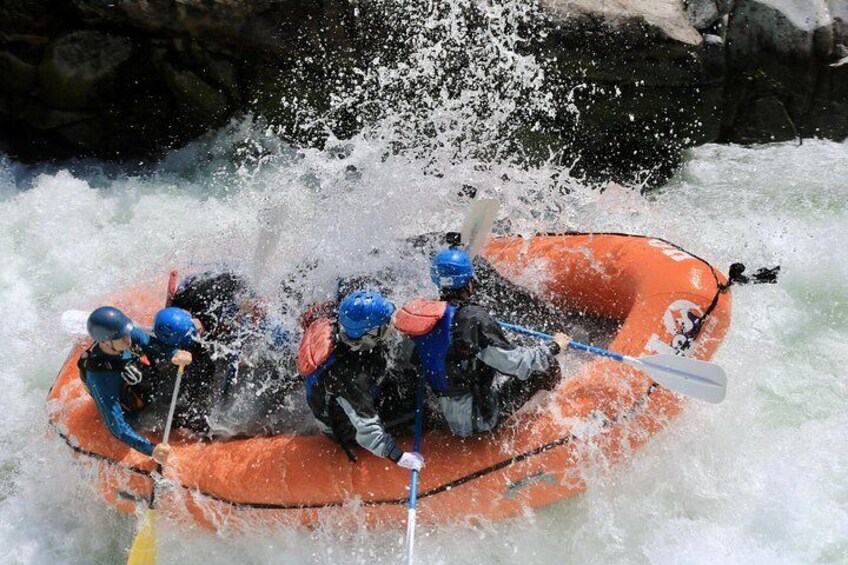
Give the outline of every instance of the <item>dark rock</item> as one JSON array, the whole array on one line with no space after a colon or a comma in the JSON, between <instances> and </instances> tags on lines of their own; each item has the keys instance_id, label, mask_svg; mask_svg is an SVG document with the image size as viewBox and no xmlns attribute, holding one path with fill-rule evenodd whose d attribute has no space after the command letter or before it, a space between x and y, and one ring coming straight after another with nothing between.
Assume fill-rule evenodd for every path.
<instances>
[{"instance_id":1,"label":"dark rock","mask_svg":"<svg viewBox=\"0 0 848 565\"><path fill-rule=\"evenodd\" d=\"M788 0L776 3L760 0L737 0L733 11L727 39L730 59L734 61L744 61L771 53L789 56L796 59L809 59L814 55L815 33L819 26L819 13L825 0L811 0L799 3Z\"/></svg>"},{"instance_id":2,"label":"dark rock","mask_svg":"<svg viewBox=\"0 0 848 565\"><path fill-rule=\"evenodd\" d=\"M0 0L0 139L20 155L36 160L69 153L111 158L153 153L185 142L246 112L268 121L281 136L298 144L322 145L330 134L343 139L369 123L395 113L410 138L393 140L394 151L422 150L418 145L438 144L441 133L422 115L433 109L415 103L444 96L453 101L464 91L490 87L497 102L500 76L483 86L466 69L477 61L463 42L488 26L491 6L460 0L424 7L414 2L326 0L160 0L103 2L99 0ZM541 0L535 21L509 21L521 38L516 48L545 68L544 89L554 102L553 113L519 107L496 135L485 129L493 112L484 97L474 101L478 124L452 142L474 145L481 138L488 143L467 154L509 156L530 164L557 155L589 179L660 184L676 170L683 148L716 140L751 143L816 135L843 140L848 134L848 62L848 0L605 0ZM436 74L387 84L376 78L375 65L391 71L419 63L410 58L419 42L435 38L445 17L462 32L445 36Z\"/></svg>"},{"instance_id":3,"label":"dark rock","mask_svg":"<svg viewBox=\"0 0 848 565\"><path fill-rule=\"evenodd\" d=\"M48 130L82 121L90 118L93 113L55 109L30 97L20 96L10 96L8 100L8 114L19 119L38 130Z\"/></svg>"},{"instance_id":4,"label":"dark rock","mask_svg":"<svg viewBox=\"0 0 848 565\"><path fill-rule=\"evenodd\" d=\"M698 56L700 63L700 83L699 92L695 96L695 120L694 127L690 128L689 138L685 146L693 146L717 141L721 137L722 117L721 109L724 105L725 85L727 77L727 66L725 57L724 42L720 36L705 33L703 43Z\"/></svg>"},{"instance_id":5,"label":"dark rock","mask_svg":"<svg viewBox=\"0 0 848 565\"><path fill-rule=\"evenodd\" d=\"M190 70L177 68L165 61L161 61L158 66L162 74L164 82L169 89L179 109L190 116L196 121L202 123L207 122L211 125L227 113L227 97L217 89L203 81L199 76Z\"/></svg>"},{"instance_id":6,"label":"dark rock","mask_svg":"<svg viewBox=\"0 0 848 565\"><path fill-rule=\"evenodd\" d=\"M793 121L789 116L781 100L776 96L768 96L763 98L752 100L741 116L734 128L733 140L740 143L753 143L765 141L771 141L775 142L788 141L800 137Z\"/></svg>"},{"instance_id":7,"label":"dark rock","mask_svg":"<svg viewBox=\"0 0 848 565\"><path fill-rule=\"evenodd\" d=\"M840 46L848 36L845 20L848 15L848 3L843 0L813 0L801 3L788 0L736 0L727 31L729 78L726 90L722 140L743 143L756 143L797 137L822 136L838 140L848 138L848 115L845 111L848 100L828 65L838 56Z\"/></svg>"},{"instance_id":8,"label":"dark rock","mask_svg":"<svg viewBox=\"0 0 848 565\"><path fill-rule=\"evenodd\" d=\"M684 5L687 17L692 25L699 30L707 30L716 25L722 18L730 13L732 0L684 0Z\"/></svg>"},{"instance_id":9,"label":"dark rock","mask_svg":"<svg viewBox=\"0 0 848 565\"><path fill-rule=\"evenodd\" d=\"M819 137L831 139L840 139L845 137L848 130L848 64L836 68L826 67L820 70L815 94L810 102L802 133L803 137Z\"/></svg>"},{"instance_id":10,"label":"dark rock","mask_svg":"<svg viewBox=\"0 0 848 565\"><path fill-rule=\"evenodd\" d=\"M545 4L548 9L566 10L552 17L554 27L541 50L543 56L557 60L551 71L552 83L565 85L559 90L569 92L578 114L560 113L560 136L566 143L566 153L578 156L572 172L593 179L653 185L664 183L679 165L682 148L715 138L719 125L715 108L717 95L711 85L724 79L712 75L723 72L722 58L711 43L708 47L688 19L681 3L669 1L651 3L621 2L605 3L587 2L561 2ZM703 55L708 52L711 58L707 64ZM704 96L704 90L711 89L710 96Z\"/></svg>"},{"instance_id":11,"label":"dark rock","mask_svg":"<svg viewBox=\"0 0 848 565\"><path fill-rule=\"evenodd\" d=\"M110 24L133 29L138 29L150 34L202 38L206 37L217 41L223 40L234 40L239 37L240 30L250 16L267 10L276 3L271 0L234 0L230 1L200 0L182 0L178 2L171 0L122 1L112 2L104 2L100 0L71 0L81 17L86 23L98 25Z\"/></svg>"},{"instance_id":12,"label":"dark rock","mask_svg":"<svg viewBox=\"0 0 848 565\"><path fill-rule=\"evenodd\" d=\"M0 90L10 94L24 94L28 92L35 86L38 73L36 66L27 63L17 57L8 51L0 51Z\"/></svg>"},{"instance_id":13,"label":"dark rock","mask_svg":"<svg viewBox=\"0 0 848 565\"><path fill-rule=\"evenodd\" d=\"M1 0L0 5L0 37L3 41L24 42L40 41L50 36L54 36L67 28L69 24L73 26L76 22L66 1L60 0Z\"/></svg>"},{"instance_id":14,"label":"dark rock","mask_svg":"<svg viewBox=\"0 0 848 565\"><path fill-rule=\"evenodd\" d=\"M48 48L44 59L39 68L40 97L46 103L56 108L73 110L98 107L114 98L118 90L119 68L134 55L132 45L128 38L115 36L95 31L78 31L59 37Z\"/></svg>"}]
</instances>

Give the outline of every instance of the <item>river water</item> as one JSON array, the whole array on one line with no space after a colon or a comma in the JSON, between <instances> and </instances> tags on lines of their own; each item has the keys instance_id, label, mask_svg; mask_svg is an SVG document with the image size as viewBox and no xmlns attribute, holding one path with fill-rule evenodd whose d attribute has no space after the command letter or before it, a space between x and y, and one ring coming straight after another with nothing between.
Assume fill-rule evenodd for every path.
<instances>
[{"instance_id":1,"label":"river water","mask_svg":"<svg viewBox=\"0 0 848 565\"><path fill-rule=\"evenodd\" d=\"M848 563L848 381L843 365L848 347L848 144L811 140L750 148L710 145L688 151L681 171L662 188L643 195L638 187L589 188L556 161L529 168L476 149L496 139L512 115L514 97L535 91L538 112L550 102L537 88L539 65L514 53L515 32L492 15L492 34L471 41L483 61L493 40L504 69L470 65L469 78L512 72L516 82L489 92L466 85L464 103L453 98L418 100L430 108L424 117L397 103L374 125L349 141L330 140L327 150L296 150L280 142L260 120L242 119L156 161L115 165L92 161L32 166L0 156L0 382L4 398L0 412L0 563L122 563L135 533L136 518L119 515L102 502L64 444L49 431L43 402L72 341L58 325L63 310L92 308L104 294L167 271L230 262L254 273L263 264L259 285L268 288L310 256L331 259L309 278L308 299L330 294L334 277L376 261L382 267L394 257L370 253L410 234L457 229L468 204L461 189L470 186L503 204L496 230L527 234L550 231L619 231L655 235L676 243L725 270L731 262L782 267L779 285L735 288L732 326L715 360L729 373L728 400L716 406L690 402L682 416L624 463L586 469L586 493L503 523L418 530L416 549L421 563ZM315 531L292 529L241 535L226 531L214 534L187 524L163 521L159 538L164 563L399 563L404 527L340 532L330 523ZM372 79L412 87L430 75L437 38L426 36L403 68L381 69ZM484 94L499 111L481 118L464 110ZM261 224L280 236L255 257ZM412 144L423 119L432 121L426 143ZM426 286L424 265L408 271ZM391 143L403 139L405 151Z\"/></svg>"}]
</instances>

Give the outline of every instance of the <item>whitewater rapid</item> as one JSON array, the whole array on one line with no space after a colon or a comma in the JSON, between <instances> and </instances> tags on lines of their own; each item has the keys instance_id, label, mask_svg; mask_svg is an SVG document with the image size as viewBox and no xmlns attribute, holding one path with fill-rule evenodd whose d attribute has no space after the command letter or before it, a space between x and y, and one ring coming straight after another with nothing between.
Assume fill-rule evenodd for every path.
<instances>
[{"instance_id":1,"label":"whitewater rapid","mask_svg":"<svg viewBox=\"0 0 848 565\"><path fill-rule=\"evenodd\" d=\"M64 444L48 430L43 400L72 342L57 324L63 310L92 307L106 293L171 269L233 260L250 269L260 218L268 219L268 209L282 230L268 279L281 276L313 254L331 257L333 268L311 275L311 292L320 299L338 270L354 269L372 249L417 232L456 229L468 202L458 194L465 184L503 202L497 229L529 234L538 231L623 231L661 236L725 269L734 260L755 267L782 265L779 285L735 288L732 326L716 358L729 374L728 399L717 407L690 402L684 414L623 464L587 468L587 493L503 523L419 530L416 552L426 563L840 563L848 561L848 384L843 364L848 357L848 144L815 141L757 147L707 146L691 151L680 173L660 190L643 195L635 188L590 189L564 176L551 182L551 169L467 163L433 176L414 156L390 155L364 138L348 144L343 158L335 151L295 151L241 122L156 162L127 169L90 161L30 168L0 156L0 384L0 563L122 563L135 532L136 519L117 514L100 499ZM296 529L242 536L224 530L216 535L188 524L162 522L159 551L164 563L398 563L402 554L402 529L339 531L332 523L315 532ZM243 146L263 146L244 157Z\"/></svg>"},{"instance_id":2,"label":"whitewater rapid","mask_svg":"<svg viewBox=\"0 0 848 565\"><path fill-rule=\"evenodd\" d=\"M626 461L610 467L601 460L585 469L586 493L502 523L419 529L415 548L422 564L684 563L848 563L848 382L843 366L848 347L848 144L810 140L757 147L705 146L689 152L679 173L661 189L643 194L640 186L589 188L556 154L540 165L510 153L514 141L564 107L579 121L571 90L548 90L546 64L521 52L540 16L532 3L515 0L486 3L468 0L431 3L398 0L378 3L390 16L404 53L376 53L359 89L332 95L326 115L298 115L304 128L331 132L334 116L366 107L370 122L350 140L328 137L324 150L291 148L261 117L245 117L159 159L111 164L88 160L28 167L0 154L0 564L124 563L138 520L114 512L92 488L91 469L82 468L46 425L45 395L73 342L58 326L63 310L92 308L111 292L167 273L229 262L258 277L259 290L280 301L277 284L315 256L325 260L296 278L306 301L329 298L339 275L389 266L400 269L411 287L429 287L426 264L401 264L394 242L409 235L458 229L472 190L502 202L496 232L619 231L662 237L724 269L737 260L753 268L782 265L779 284L734 289L732 324L715 360L729 373L728 400L717 406L689 402L683 414ZM162 520L158 537L161 562L183 565L221 563L395 564L402 560L404 526L374 530L340 528L330 522L317 531L290 529L243 535ZM290 99L292 112L304 106Z\"/></svg>"}]
</instances>

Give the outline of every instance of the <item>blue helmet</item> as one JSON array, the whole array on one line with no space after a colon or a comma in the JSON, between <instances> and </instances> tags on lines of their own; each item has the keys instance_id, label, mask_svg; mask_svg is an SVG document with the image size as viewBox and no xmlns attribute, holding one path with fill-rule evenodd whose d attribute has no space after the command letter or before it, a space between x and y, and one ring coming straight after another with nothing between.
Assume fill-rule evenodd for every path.
<instances>
[{"instance_id":1,"label":"blue helmet","mask_svg":"<svg viewBox=\"0 0 848 565\"><path fill-rule=\"evenodd\" d=\"M474 266L471 258L463 249L451 247L439 251L434 257L431 264L431 280L441 289L449 289L453 290L464 288L474 277Z\"/></svg>"},{"instance_id":2,"label":"blue helmet","mask_svg":"<svg viewBox=\"0 0 848 565\"><path fill-rule=\"evenodd\" d=\"M186 311L182 309L174 307L170 307L162 309L158 312L155 318L153 331L159 340L168 346L184 348L189 346L196 332L196 328L190 314Z\"/></svg>"},{"instance_id":3,"label":"blue helmet","mask_svg":"<svg viewBox=\"0 0 848 565\"><path fill-rule=\"evenodd\" d=\"M394 305L377 292L369 291L355 291L342 300L339 309L339 322L346 335L353 339L358 339L371 330L387 324L395 310Z\"/></svg>"},{"instance_id":4,"label":"blue helmet","mask_svg":"<svg viewBox=\"0 0 848 565\"><path fill-rule=\"evenodd\" d=\"M133 329L133 323L131 319L118 309L110 306L106 306L95 309L89 316L87 322L87 331L95 342L106 342L122 338L128 336Z\"/></svg>"}]
</instances>

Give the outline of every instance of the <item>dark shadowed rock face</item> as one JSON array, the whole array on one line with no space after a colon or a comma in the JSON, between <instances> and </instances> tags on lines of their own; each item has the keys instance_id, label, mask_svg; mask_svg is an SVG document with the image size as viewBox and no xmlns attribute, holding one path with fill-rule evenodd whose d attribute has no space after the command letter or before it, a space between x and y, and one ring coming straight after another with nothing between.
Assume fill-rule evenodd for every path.
<instances>
[{"instance_id":1,"label":"dark shadowed rock face","mask_svg":"<svg viewBox=\"0 0 848 565\"><path fill-rule=\"evenodd\" d=\"M407 112L417 96L457 98L474 82L462 74L474 63L491 75L493 93L502 87L497 71L472 60L476 52L461 45L465 37L485 37L491 13L471 0L447 0L429 12L411 0L388 1L154 0L0 0L0 148L28 159L86 155L114 158L154 154L189 140L246 112L261 116L275 124L281 135L298 144L321 145L329 131L342 138L401 106ZM753 143L813 136L844 139L848 134L848 64L830 66L848 55L848 0L604 0L540 0L528 16L508 18L503 32L523 35L514 47L519 56L532 55L541 70L533 90L550 93L550 108L542 112L526 97L500 97L519 107L490 142L527 160L547 158L553 150L590 178L659 183L675 170L683 148L711 141ZM461 30L439 57L424 63L409 55L427 38L437 43L440 24L446 20ZM426 63L443 67L436 81L406 80L402 89L387 85L375 70L384 67L388 76ZM481 123L492 119L492 109L476 100L473 105ZM508 1L493 7L508 12L524 7ZM423 119L416 135L436 137ZM488 136L472 127L465 140Z\"/></svg>"},{"instance_id":2,"label":"dark shadowed rock face","mask_svg":"<svg viewBox=\"0 0 848 565\"><path fill-rule=\"evenodd\" d=\"M848 0L810 0L803 2L787 0L736 0L726 31L729 77L723 110L724 120L720 141L746 143L808 137L820 137L841 140L848 136L848 66L834 66L848 45Z\"/></svg>"}]
</instances>

